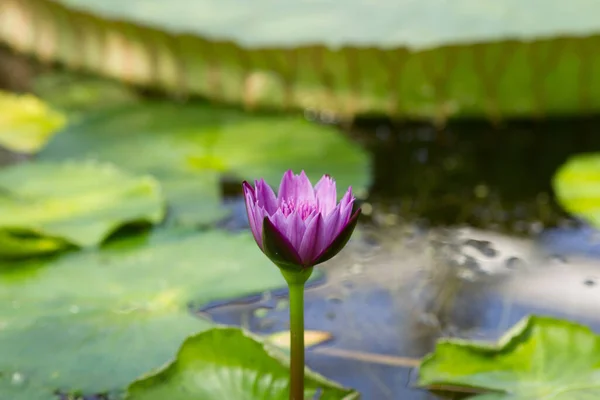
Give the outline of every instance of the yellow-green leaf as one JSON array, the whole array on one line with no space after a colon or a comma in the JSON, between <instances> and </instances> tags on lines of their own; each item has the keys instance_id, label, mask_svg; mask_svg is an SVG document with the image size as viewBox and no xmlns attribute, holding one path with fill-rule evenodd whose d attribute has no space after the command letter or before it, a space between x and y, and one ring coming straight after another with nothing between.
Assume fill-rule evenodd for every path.
<instances>
[{"instance_id":1,"label":"yellow-green leaf","mask_svg":"<svg viewBox=\"0 0 600 400\"><path fill-rule=\"evenodd\" d=\"M600 227L600 154L596 153L579 155L572 157L558 170L553 179L553 186L556 197L559 202L565 210L574 215L583 218L596 227Z\"/></svg>"},{"instance_id":2,"label":"yellow-green leaf","mask_svg":"<svg viewBox=\"0 0 600 400\"><path fill-rule=\"evenodd\" d=\"M42 149L51 137L66 125L67 120L65 116L59 112L54 110L41 100L31 94L17 95L0 92L0 146L12 151L22 153L35 153Z\"/></svg>"}]
</instances>

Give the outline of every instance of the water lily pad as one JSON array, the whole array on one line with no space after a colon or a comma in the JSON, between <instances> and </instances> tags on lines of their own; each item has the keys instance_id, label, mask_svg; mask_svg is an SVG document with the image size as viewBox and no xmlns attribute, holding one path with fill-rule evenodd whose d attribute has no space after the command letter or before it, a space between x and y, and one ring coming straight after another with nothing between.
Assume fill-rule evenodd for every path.
<instances>
[{"instance_id":1,"label":"water lily pad","mask_svg":"<svg viewBox=\"0 0 600 400\"><path fill-rule=\"evenodd\" d=\"M20 373L12 373L14 374L6 375L0 374L0 387L2 399L13 400L57 400L56 396L50 396L48 392L42 388L37 387L33 385Z\"/></svg>"},{"instance_id":2,"label":"water lily pad","mask_svg":"<svg viewBox=\"0 0 600 400\"><path fill-rule=\"evenodd\" d=\"M533 316L524 319L503 336L497 345L483 344L460 340L441 340L437 345L434 353L425 358L420 369L419 384L428 387L439 385L456 388L479 389L487 393L473 397L473 399L490 400L584 400L600 398L600 337L586 327L574 323L553 318Z\"/></svg>"},{"instance_id":3,"label":"water lily pad","mask_svg":"<svg viewBox=\"0 0 600 400\"><path fill-rule=\"evenodd\" d=\"M45 103L33 95L17 95L0 92L0 135L0 146L15 152L31 154L38 152L56 132L63 128L67 121L64 115L52 109Z\"/></svg>"},{"instance_id":4,"label":"water lily pad","mask_svg":"<svg viewBox=\"0 0 600 400\"><path fill-rule=\"evenodd\" d=\"M156 0L38 0L34 1L4 0L0 20L0 40L16 50L50 61L178 96L195 95L221 102L240 104L253 109L317 110L327 117L334 115L348 119L356 115L388 115L397 119L435 120L442 123L450 118L486 118L495 121L513 118L568 115L597 114L600 109L600 90L593 69L600 57L595 50L600 38L599 3L591 0L504 0L492 2L477 0L412 0L367 2L360 0L348 0L341 9L337 1L325 0L299 0L292 2L225 0L174 0L167 2ZM540 8L545 10L543 21L538 18Z\"/></svg>"},{"instance_id":5,"label":"water lily pad","mask_svg":"<svg viewBox=\"0 0 600 400\"><path fill-rule=\"evenodd\" d=\"M86 120L57 136L40 155L41 160L58 160L67 158L94 159L112 162L126 169L156 176L162 185L175 221L182 223L211 223L223 217L225 212L221 204L220 180L228 177L241 186L242 179L255 179L263 177L278 186L284 171L290 168L297 170L304 169L315 182L324 172L333 175L341 186L353 185L357 191L366 187L369 175L369 160L367 154L333 128L315 125L297 117L261 116L247 114L237 110L212 107L202 103L184 105L164 102L136 104L115 111L93 114Z\"/></svg>"},{"instance_id":6,"label":"water lily pad","mask_svg":"<svg viewBox=\"0 0 600 400\"><path fill-rule=\"evenodd\" d=\"M114 81L108 80L93 76L80 74L72 71L60 71L52 70L38 75L33 82L33 90L36 95L53 106L67 113L71 121L86 111L113 108L138 101L138 97L132 88Z\"/></svg>"},{"instance_id":7,"label":"water lily pad","mask_svg":"<svg viewBox=\"0 0 600 400\"><path fill-rule=\"evenodd\" d=\"M0 255L8 256L30 251L34 253L45 253L70 245L88 247L97 245L116 229L126 223L142 221L157 223L164 217L164 202L158 182L150 176L135 176L119 170L112 165L89 162L45 163L23 163L0 171ZM31 233L30 237L22 233Z\"/></svg>"},{"instance_id":8,"label":"water lily pad","mask_svg":"<svg viewBox=\"0 0 600 400\"><path fill-rule=\"evenodd\" d=\"M311 45L317 43L338 46L363 44L384 46L405 45L418 48L429 47L451 42L480 41L514 37L529 39L556 34L582 34L600 31L600 23L590 15L599 10L596 3L585 0L576 0L569 4L559 0L530 0L526 3L519 0L504 0L488 4L475 0L429 0L417 2L406 0L395 1L389 0L372 3L356 0L345 1L343 9L337 3L329 0L302 0L274 5L268 0L261 0L250 3L243 0L201 0L192 5L185 0L174 0L168 3L157 0L133 0L123 3L118 0L58 0L74 8L89 10L103 16L128 20L161 28L167 31L192 33L233 41L254 47ZM539 7L546 7L546 18L535 25L529 22L536 18Z\"/></svg>"},{"instance_id":9,"label":"water lily pad","mask_svg":"<svg viewBox=\"0 0 600 400\"><path fill-rule=\"evenodd\" d=\"M558 170L553 179L553 186L556 197L564 209L577 216L585 219L596 227L600 227L600 154L584 154L572 157Z\"/></svg>"},{"instance_id":10,"label":"water lily pad","mask_svg":"<svg viewBox=\"0 0 600 400\"><path fill-rule=\"evenodd\" d=\"M184 339L212 326L209 322L193 315L189 310L190 306L247 295L286 286L280 272L262 254L249 233L233 234L216 231L202 233L176 232L169 230L110 242L101 250L92 250L65 254L53 260L0 263L0 376L10 377L17 372L28 385L22 385L21 398L29 399L27 393L43 389L50 399L55 390L72 393L90 394L108 392L119 393L141 375L162 366L173 358ZM0 393L16 390L8 379L0 381Z\"/></svg>"},{"instance_id":11,"label":"water lily pad","mask_svg":"<svg viewBox=\"0 0 600 400\"><path fill-rule=\"evenodd\" d=\"M289 398L289 361L280 353L242 330L231 328L215 328L189 338L184 342L175 361L157 373L133 383L128 390L127 400L189 400L256 399L283 400ZM319 400L346 399L358 399L358 394L352 390L343 388L313 372L307 370L305 385L305 398L314 398L317 389L321 389ZM233 370L236 378L232 379Z\"/></svg>"}]
</instances>

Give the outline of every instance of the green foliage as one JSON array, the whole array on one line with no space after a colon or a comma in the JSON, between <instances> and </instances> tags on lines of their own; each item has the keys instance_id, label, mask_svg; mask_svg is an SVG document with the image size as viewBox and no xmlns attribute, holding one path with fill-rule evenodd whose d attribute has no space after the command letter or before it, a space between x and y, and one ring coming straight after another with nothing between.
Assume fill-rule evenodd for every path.
<instances>
[{"instance_id":1,"label":"green foliage","mask_svg":"<svg viewBox=\"0 0 600 400\"><path fill-rule=\"evenodd\" d=\"M17 95L6 93L0 91L0 146L14 152L30 154L38 152L54 134L66 125L66 116L54 110L38 98L32 95Z\"/></svg>"},{"instance_id":2,"label":"green foliage","mask_svg":"<svg viewBox=\"0 0 600 400\"><path fill-rule=\"evenodd\" d=\"M289 398L289 377L288 360L278 351L238 329L228 328L215 328L189 338L183 343L176 360L155 374L145 377L133 383L128 390L127 400L195 400L199 399L208 400L236 399L261 400L285 400ZM331 400L340 399L349 400L358 398L358 394L352 390L343 388L327 380L314 372L307 370L305 378L305 398L313 398L317 389L321 389L320 400Z\"/></svg>"},{"instance_id":3,"label":"green foliage","mask_svg":"<svg viewBox=\"0 0 600 400\"><path fill-rule=\"evenodd\" d=\"M600 337L586 327L570 322L554 318L533 316L523 320L501 338L497 345L485 344L462 340L442 340L438 343L434 352L425 358L421 365L419 384L423 386L443 385L444 387L467 388L476 388L488 393L477 395L472 399L485 400L589 400L600 398Z\"/></svg>"},{"instance_id":4,"label":"green foliage","mask_svg":"<svg viewBox=\"0 0 600 400\"><path fill-rule=\"evenodd\" d=\"M74 72L52 70L37 75L33 83L33 92L42 99L56 108L68 113L70 120L76 120L89 112L113 108L119 105L125 106L138 101L139 97L132 88L117 82Z\"/></svg>"},{"instance_id":5,"label":"green foliage","mask_svg":"<svg viewBox=\"0 0 600 400\"><path fill-rule=\"evenodd\" d=\"M54 161L69 158L84 160L94 159L113 163L125 169L154 176L161 182L173 221L186 224L210 224L222 218L226 214L221 202L220 180L227 177L241 187L241 181L263 178L277 187L285 170L291 168L297 171L304 169L314 182L323 174L328 173L335 177L340 187L353 186L357 191L366 188L369 175L369 160L367 154L330 127L319 126L295 117L246 114L237 110L211 107L205 104L177 104L161 102L135 104L92 114L56 137L40 155L40 159Z\"/></svg>"},{"instance_id":6,"label":"green foliage","mask_svg":"<svg viewBox=\"0 0 600 400\"><path fill-rule=\"evenodd\" d=\"M583 218L596 227L600 227L600 154L588 154L578 155L571 158L557 171L553 179L553 186L556 197L565 210L579 217Z\"/></svg>"},{"instance_id":7,"label":"green foliage","mask_svg":"<svg viewBox=\"0 0 600 400\"><path fill-rule=\"evenodd\" d=\"M496 121L505 118L591 113L600 111L600 88L590 67L600 62L600 54L594 50L599 43L598 3L587 0L562 1L558 0L504 0L491 3L474 0L387 1L372 3L356 0L345 2L341 9L335 2L302 0L275 6L270 1L246 2L238 0L169 1L151 0L60 0L4 0L0 20L0 40L16 50L121 81L163 91L175 96L197 95L217 101L243 105L251 109L317 109L325 113L349 117L359 114L384 114L399 118L434 119L443 123L447 118L482 117ZM543 7L545 15L541 21L537 16Z\"/></svg>"},{"instance_id":8,"label":"green foliage","mask_svg":"<svg viewBox=\"0 0 600 400\"><path fill-rule=\"evenodd\" d=\"M188 225L210 227L228 213L222 202L221 184L224 180L241 189L241 180L263 178L277 186L285 169L304 170L315 182L324 172L333 175L341 187L352 185L358 192L367 188L369 173L369 156L331 127L320 126L297 117L245 113L239 110L213 107L203 103L140 102L125 92L107 90L103 83L72 84L68 77L41 81L35 89L48 101L69 113L70 127L55 136L35 161L0 170L0 256L0 395L15 400L56 400L56 390L73 396L107 393L119 400L131 382L171 361L184 339L189 338L182 352L198 339L206 347L206 336L191 336L214 326L193 313L198 306L214 300L224 300L285 286L281 273L263 256L249 233L232 234L213 229L195 233ZM288 379L284 360L238 330L232 337L227 330L210 337L241 352L217 354L218 360L202 359L192 347L193 356L205 362L203 374L211 361L220 371L213 371L212 382L224 390L243 390L250 375L256 380L257 400L275 395L257 373L273 378L281 395ZM308 370L309 394L317 387L325 389L325 399L354 399L357 393L339 387ZM140 380L131 388L144 387L136 396L152 396L164 389L160 380L171 368ZM106 238L123 224L142 221L156 226L135 236ZM170 376L169 384L177 387L199 371L197 362ZM235 373L238 365L246 365L255 370L237 382L223 380ZM52 253L77 247L83 249L58 255ZM217 361L232 361L232 369ZM168 212L166 224L157 225Z\"/></svg>"},{"instance_id":9,"label":"green foliage","mask_svg":"<svg viewBox=\"0 0 600 400\"><path fill-rule=\"evenodd\" d=\"M131 382L143 374L160 367L170 360L186 337L211 327L210 323L193 315L188 309L211 301L232 298L284 286L284 281L279 272L260 252L249 233L232 234L216 231L202 233L180 232L169 230L111 242L104 249L72 253L54 259L0 264L0 374L0 393L14 392L14 399L34 399L37 393L46 393L48 400L56 389L87 394L121 391ZM15 373L22 377L23 385L14 385L10 379Z\"/></svg>"},{"instance_id":10,"label":"green foliage","mask_svg":"<svg viewBox=\"0 0 600 400\"><path fill-rule=\"evenodd\" d=\"M63 163L27 163L0 170L0 257L15 257L27 255L50 253L72 245L84 247L96 246L123 224L142 221L152 223L160 222L164 215L164 200L158 183L150 176L137 177L123 172L108 164L67 162Z\"/></svg>"}]
</instances>

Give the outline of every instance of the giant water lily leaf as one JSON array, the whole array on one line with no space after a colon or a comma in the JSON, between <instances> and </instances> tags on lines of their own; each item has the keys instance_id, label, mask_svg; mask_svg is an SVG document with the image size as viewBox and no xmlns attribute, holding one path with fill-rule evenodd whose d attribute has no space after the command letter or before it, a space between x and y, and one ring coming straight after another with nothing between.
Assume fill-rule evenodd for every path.
<instances>
[{"instance_id":1,"label":"giant water lily leaf","mask_svg":"<svg viewBox=\"0 0 600 400\"><path fill-rule=\"evenodd\" d=\"M600 22L588 13L599 10L594 2L583 0L576 0L570 5L578 7L576 11L560 0L531 0L525 4L519 0L503 0L490 4L483 4L478 0L456 0L450 3L444 0L428 0L420 2L406 0L371 3L360 0L347 0L342 9L332 0L301 0L275 6L268 0L259 0L249 3L243 0L200 0L191 5L185 0L173 0L168 4L158 0L133 0L123 3L118 0L91 1L87 0L57 0L61 3L107 17L127 20L164 29L173 32L185 32L232 41L251 47L296 46L320 43L331 46L341 46L362 44L383 46L407 45L413 48L428 48L450 43L494 40L514 37L529 39L560 34L582 34L600 31ZM545 7L548 19L532 25L530 20L537 17L540 7ZM369 20L365 22L364 15L369 15ZM314 19L315 14L321 16L319 20Z\"/></svg>"},{"instance_id":2,"label":"giant water lily leaf","mask_svg":"<svg viewBox=\"0 0 600 400\"><path fill-rule=\"evenodd\" d=\"M141 103L109 112L95 114L55 138L39 157L44 160L57 160L66 158L95 159L112 162L130 170L154 175L160 180L174 217L178 222L209 223L222 217L220 179L228 176L240 185L243 179L254 180L262 177L277 186L284 171L290 168L297 170L304 169L315 182L322 174L330 173L343 188L352 185L358 190L366 186L369 174L369 161L365 152L330 127L319 126L295 117L260 116L248 115L236 110L212 107L202 104Z\"/></svg>"},{"instance_id":3,"label":"giant water lily leaf","mask_svg":"<svg viewBox=\"0 0 600 400\"><path fill-rule=\"evenodd\" d=\"M0 170L0 254L10 256L25 252L44 253L60 248L67 244L85 247L97 245L108 235L124 224L142 221L153 223L161 221L164 215L164 202L159 185L155 179L149 176L134 176L119 170L110 164L65 162L61 163L27 163ZM27 232L34 237L24 236Z\"/></svg>"},{"instance_id":4,"label":"giant water lily leaf","mask_svg":"<svg viewBox=\"0 0 600 400\"><path fill-rule=\"evenodd\" d=\"M445 120L451 117L486 117L496 120L507 117L592 113L600 111L600 85L589 67L600 61L600 54L594 51L600 40L599 3L589 0L504 0L492 2L474 0L374 1L348 0L341 9L335 1L298 0L274 5L272 1L210 0L187 1L133 0L125 3L119 0L4 0L0 6L0 39L16 50L123 81L162 90L175 95L195 94L216 100L269 109L316 109L345 116L360 114L387 114L395 117ZM544 19L537 18L543 7Z\"/></svg>"},{"instance_id":5,"label":"giant water lily leaf","mask_svg":"<svg viewBox=\"0 0 600 400\"><path fill-rule=\"evenodd\" d=\"M14 152L23 153L34 153L43 148L52 135L64 127L67 121L65 116L57 111L52 109L38 98L32 95L17 95L0 92L0 146Z\"/></svg>"},{"instance_id":6,"label":"giant water lily leaf","mask_svg":"<svg viewBox=\"0 0 600 400\"><path fill-rule=\"evenodd\" d=\"M573 214L585 219L596 227L600 227L600 154L585 154L575 156L568 160L556 173L553 179L553 186L556 197L564 209Z\"/></svg>"},{"instance_id":7,"label":"giant water lily leaf","mask_svg":"<svg viewBox=\"0 0 600 400\"><path fill-rule=\"evenodd\" d=\"M441 340L433 353L425 358L421 365L419 383L424 386L437 386L463 388L475 388L490 392L472 398L484 400L586 400L600 398L600 337L586 327L570 322L548 317L533 316L526 318L519 323L501 339L497 345L489 345L461 340Z\"/></svg>"},{"instance_id":8,"label":"giant water lily leaf","mask_svg":"<svg viewBox=\"0 0 600 400\"><path fill-rule=\"evenodd\" d=\"M162 370L153 375L144 378L132 384L129 389L127 400L194 400L198 399L209 400L236 399L261 400L284 400L289 398L289 362L281 353L239 329L229 328L214 328L187 339L182 346L175 361ZM343 388L308 370L305 377L305 398L314 398L317 389L321 389L319 400L358 399L358 394L349 389ZM236 378L232 379L232 372Z\"/></svg>"},{"instance_id":9,"label":"giant water lily leaf","mask_svg":"<svg viewBox=\"0 0 600 400\"><path fill-rule=\"evenodd\" d=\"M227 299L286 286L280 273L262 254L249 233L232 234L216 231L201 233L159 231L149 235L111 241L103 249L69 253L53 260L0 263L0 377L10 377L17 373L26 384L20 386L20 398L29 399L27 393L37 393L41 387L48 397L57 389L67 393L93 394L112 391L119 392L141 375L162 366L173 358L184 339L209 327L210 323L195 316L188 309L211 301ZM0 393L16 390L10 379L0 379Z\"/></svg>"}]
</instances>

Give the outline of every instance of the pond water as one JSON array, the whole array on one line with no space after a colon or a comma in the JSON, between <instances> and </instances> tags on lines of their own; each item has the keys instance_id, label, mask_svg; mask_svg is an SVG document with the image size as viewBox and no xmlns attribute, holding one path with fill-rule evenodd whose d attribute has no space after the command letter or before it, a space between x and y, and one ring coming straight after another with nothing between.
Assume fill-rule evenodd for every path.
<instances>
[{"instance_id":1,"label":"pond water","mask_svg":"<svg viewBox=\"0 0 600 400\"><path fill-rule=\"evenodd\" d=\"M433 394L414 388L418 360L433 349L436 339L443 336L494 340L523 317L531 313L558 316L582 322L600 332L600 318L596 312L600 299L600 235L584 224L567 217L552 197L551 180L556 169L571 155L600 149L600 138L594 132L597 121L557 121L515 122L502 127L493 127L480 123L460 123L439 131L424 125L395 126L379 121L359 121L348 133L372 152L374 178L370 196L363 204L365 215L359 233L343 253L322 267L327 277L306 292L306 329L330 332L332 339L308 349L307 363L313 369L336 381L359 390L365 399L431 399L452 397ZM261 335L288 330L286 294L283 290L223 304L208 305L199 310L202 315L222 324L241 325ZM243 203L231 198L235 217L226 224L240 229L245 226Z\"/></svg>"}]
</instances>

